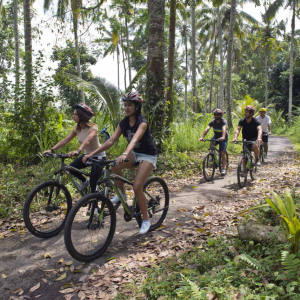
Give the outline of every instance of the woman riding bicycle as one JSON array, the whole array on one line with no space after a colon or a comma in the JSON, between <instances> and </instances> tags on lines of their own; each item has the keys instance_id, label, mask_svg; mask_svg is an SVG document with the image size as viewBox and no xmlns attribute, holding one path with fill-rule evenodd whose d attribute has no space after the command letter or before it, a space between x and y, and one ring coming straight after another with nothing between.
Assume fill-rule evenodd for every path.
<instances>
[{"instance_id":1,"label":"woman riding bicycle","mask_svg":"<svg viewBox=\"0 0 300 300\"><path fill-rule=\"evenodd\" d=\"M83 157L83 162L85 163L87 159L93 157L94 154L108 149L117 141L122 134L126 138L129 143L124 153L116 159L116 166L112 168L112 172L121 176L122 176L122 169L132 169L138 164L137 174L133 185L133 189L143 216L143 221L139 233L144 234L148 232L151 224L148 218L146 197L143 192L143 187L152 170L156 167L157 155L157 150L150 134L149 125L147 121L141 116L141 108L143 100L140 94L133 92L128 92L122 98L124 105L124 109L126 117L119 123L116 130L108 141L91 153ZM123 183L118 181L117 180L116 184L123 194L125 199L126 199ZM119 197L116 196L111 200L114 204L120 201ZM125 158L130 161L125 162Z\"/></svg>"},{"instance_id":2,"label":"woman riding bicycle","mask_svg":"<svg viewBox=\"0 0 300 300\"><path fill-rule=\"evenodd\" d=\"M99 142L98 133L98 126L95 124L90 122L90 119L94 116L94 112L89 106L85 104L80 103L73 106L74 110L73 117L74 122L76 123L71 133L67 137L60 141L53 147L49 150L43 151L43 156L47 153L52 153L62 147L68 143L77 136L78 140L81 145L76 151L72 151L68 153L68 157L73 157L79 155L84 149L84 154L94 153L93 156L96 159L100 159L105 160L105 152L101 151L94 151L101 146ZM92 165L90 179L91 192L95 192L97 182L102 172L102 168L96 165ZM84 176L75 172L70 172L81 181L80 187L81 191L85 190L88 186L89 182ZM83 155L82 155L75 160L69 165L77 169L82 169L88 167L82 161Z\"/></svg>"}]
</instances>

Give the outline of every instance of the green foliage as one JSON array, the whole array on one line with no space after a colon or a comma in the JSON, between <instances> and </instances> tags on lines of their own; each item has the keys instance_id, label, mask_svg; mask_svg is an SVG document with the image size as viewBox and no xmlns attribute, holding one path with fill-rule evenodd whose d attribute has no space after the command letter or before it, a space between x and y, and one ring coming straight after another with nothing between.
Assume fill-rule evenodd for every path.
<instances>
[{"instance_id":1,"label":"green foliage","mask_svg":"<svg viewBox=\"0 0 300 300\"><path fill-rule=\"evenodd\" d=\"M258 270L262 270L263 267L259 261L249 255L246 254L242 254L238 256L238 258L244 261L252 267L253 267Z\"/></svg>"}]
</instances>

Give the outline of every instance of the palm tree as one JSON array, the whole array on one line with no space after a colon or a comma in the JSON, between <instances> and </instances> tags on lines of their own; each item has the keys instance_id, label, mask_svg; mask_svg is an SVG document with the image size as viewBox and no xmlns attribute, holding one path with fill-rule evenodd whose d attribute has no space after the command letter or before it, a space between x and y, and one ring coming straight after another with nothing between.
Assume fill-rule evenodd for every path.
<instances>
[{"instance_id":1,"label":"palm tree","mask_svg":"<svg viewBox=\"0 0 300 300\"><path fill-rule=\"evenodd\" d=\"M294 48L295 26L296 5L298 9L298 0L275 0L270 6L267 12L266 13L266 18L268 19L272 19L283 5L285 5L285 8L289 6L291 6L292 10L291 31L290 53L290 64L289 83L289 94L288 117L289 121L291 121L292 115L292 109L293 87L293 66Z\"/></svg>"},{"instance_id":2,"label":"palm tree","mask_svg":"<svg viewBox=\"0 0 300 300\"><path fill-rule=\"evenodd\" d=\"M29 0L24 0L23 4L24 12L24 30L25 52L25 98L26 106L29 110L30 109L32 105L32 51L32 42L31 21L31 1Z\"/></svg>"},{"instance_id":3,"label":"palm tree","mask_svg":"<svg viewBox=\"0 0 300 300\"><path fill-rule=\"evenodd\" d=\"M165 104L164 99L165 80L164 71L164 32L165 10L165 0L152 0L148 1L149 27L148 53L147 60L147 72L146 95L146 105L145 107L146 111L150 116L153 130L153 134L157 137L158 148L160 148L164 122L164 108Z\"/></svg>"},{"instance_id":4,"label":"palm tree","mask_svg":"<svg viewBox=\"0 0 300 300\"><path fill-rule=\"evenodd\" d=\"M171 0L170 3L170 14L169 35L168 60L168 67L167 88L166 99L168 106L168 111L167 126L168 124L169 126L173 119L173 85L174 71L175 49L175 41L176 19L176 0Z\"/></svg>"}]
</instances>

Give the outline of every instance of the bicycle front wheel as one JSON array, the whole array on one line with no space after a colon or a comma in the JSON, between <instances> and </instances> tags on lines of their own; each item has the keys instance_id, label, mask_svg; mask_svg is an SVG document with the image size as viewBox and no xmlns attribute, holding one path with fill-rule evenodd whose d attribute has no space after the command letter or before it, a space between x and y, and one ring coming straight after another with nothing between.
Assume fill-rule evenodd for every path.
<instances>
[{"instance_id":1,"label":"bicycle front wheel","mask_svg":"<svg viewBox=\"0 0 300 300\"><path fill-rule=\"evenodd\" d=\"M23 214L24 222L28 230L34 235L41 238L49 238L56 235L64 228L66 217L72 206L72 198L67 188L63 185L56 181L47 181L32 189L26 198L23 210Z\"/></svg>"},{"instance_id":2,"label":"bicycle front wheel","mask_svg":"<svg viewBox=\"0 0 300 300\"><path fill-rule=\"evenodd\" d=\"M73 258L79 261L86 262L90 262L100 257L106 250L110 244L113 238L116 226L116 214L113 206L110 200L97 193L93 193L85 196L78 201L70 212L67 219L64 234L65 244L68 251ZM104 215L104 209L109 211L108 215ZM88 212L89 205L92 209Z\"/></svg>"},{"instance_id":3,"label":"bicycle front wheel","mask_svg":"<svg viewBox=\"0 0 300 300\"><path fill-rule=\"evenodd\" d=\"M256 162L254 165L251 160L251 163L250 176L252 180L255 180L257 175L257 167Z\"/></svg>"},{"instance_id":4,"label":"bicycle front wheel","mask_svg":"<svg viewBox=\"0 0 300 300\"><path fill-rule=\"evenodd\" d=\"M247 182L248 171L246 166L247 164L247 158L246 158L243 156L241 156L238 163L237 173L238 185L242 188L246 186Z\"/></svg>"},{"instance_id":5,"label":"bicycle front wheel","mask_svg":"<svg viewBox=\"0 0 300 300\"><path fill-rule=\"evenodd\" d=\"M154 230L160 227L164 220L167 214L169 206L169 192L168 187L166 183L162 178L156 177L149 177L144 186L144 193L147 199L148 215L151 225L150 230Z\"/></svg>"},{"instance_id":6,"label":"bicycle front wheel","mask_svg":"<svg viewBox=\"0 0 300 300\"><path fill-rule=\"evenodd\" d=\"M208 153L204 158L203 163L203 175L206 181L212 181L215 171L215 167L214 156L212 153Z\"/></svg>"},{"instance_id":7,"label":"bicycle front wheel","mask_svg":"<svg viewBox=\"0 0 300 300\"><path fill-rule=\"evenodd\" d=\"M259 154L260 162L263 163L264 161L264 150L263 143L260 147L260 156Z\"/></svg>"},{"instance_id":8,"label":"bicycle front wheel","mask_svg":"<svg viewBox=\"0 0 300 300\"><path fill-rule=\"evenodd\" d=\"M226 160L225 169L224 169L226 173L227 174L229 163L228 153L225 151L225 155L226 159L225 157ZM223 164L222 162L223 160L222 155L220 152L220 157L219 168L220 172L221 172Z\"/></svg>"}]
</instances>

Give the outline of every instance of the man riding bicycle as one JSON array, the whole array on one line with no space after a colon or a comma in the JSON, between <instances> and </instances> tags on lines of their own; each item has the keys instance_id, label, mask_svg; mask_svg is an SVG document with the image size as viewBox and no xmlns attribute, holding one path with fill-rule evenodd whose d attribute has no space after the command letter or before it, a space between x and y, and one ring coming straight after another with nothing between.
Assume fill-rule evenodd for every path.
<instances>
[{"instance_id":1,"label":"man riding bicycle","mask_svg":"<svg viewBox=\"0 0 300 300\"><path fill-rule=\"evenodd\" d=\"M218 142L215 141L211 142L215 145L219 145L221 153L222 159L222 164L221 175L226 175L226 151L228 139L227 125L227 121L223 118L222 119L223 113L224 112L220 109L215 109L213 113L214 113L214 119L210 122L208 126L204 131L199 141L202 141L212 126L215 134L212 139L218 139Z\"/></svg>"},{"instance_id":2,"label":"man riding bicycle","mask_svg":"<svg viewBox=\"0 0 300 300\"><path fill-rule=\"evenodd\" d=\"M237 139L242 128L242 132L243 140L250 141L257 141L258 144L255 144L249 145L252 149L254 152L256 165L260 166L259 157L259 145L262 141L262 127L260 122L255 118L254 117L255 107L249 105L244 108L244 112L245 118L242 118L239 122L235 135L232 141L230 142L235 142Z\"/></svg>"},{"instance_id":3,"label":"man riding bicycle","mask_svg":"<svg viewBox=\"0 0 300 300\"><path fill-rule=\"evenodd\" d=\"M264 145L264 151L265 153L264 158L267 159L268 147L268 136L271 135L271 119L266 113L266 108L260 108L259 113L260 115L257 117L255 118L261 123L262 129L262 141Z\"/></svg>"}]
</instances>

